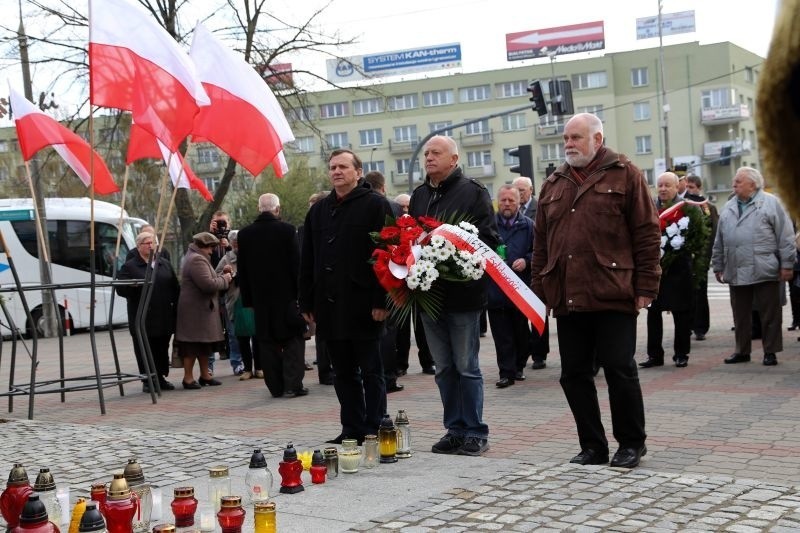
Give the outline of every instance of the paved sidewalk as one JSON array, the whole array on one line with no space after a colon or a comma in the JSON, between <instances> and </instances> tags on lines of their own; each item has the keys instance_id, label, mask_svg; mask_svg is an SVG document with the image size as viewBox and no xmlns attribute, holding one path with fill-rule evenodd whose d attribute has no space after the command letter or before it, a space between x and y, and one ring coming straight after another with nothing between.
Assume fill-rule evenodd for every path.
<instances>
[{"instance_id":1,"label":"paved sidewalk","mask_svg":"<svg viewBox=\"0 0 800 533\"><path fill-rule=\"evenodd\" d=\"M640 371L647 413L648 454L634 471L566 464L578 450L573 420L557 381L560 369L554 328L547 369L527 372L528 379L504 390L493 387L498 375L491 336L481 339L481 365L486 380L484 418L490 424L491 450L482 458L430 455L430 445L442 435L441 405L433 377L421 373L413 347L410 374L399 380L407 389L389 396L390 413L406 408L411 420L414 458L330 480L325 485L308 486L303 494L277 496L279 531L399 530L404 531L544 530L615 531L795 531L800 529L800 455L800 362L797 333L784 331L785 349L776 368L761 365L760 342L754 341L753 363L723 366L722 359L732 351L730 308L726 299L712 300L712 328L706 341L693 343L689 366L680 370L671 365ZM162 489L165 518L172 487L191 484L204 496L207 466L220 463L231 466L235 491L240 490L253 447L263 448L276 479L281 450L290 440L301 450L318 448L339 432L338 405L333 389L317 383L315 371L306 373L309 396L291 399L272 399L261 380L237 381L226 361L217 362L216 374L224 385L197 391L169 390L154 405L138 383L125 384L125 397L114 387L105 389L106 415L100 415L97 390L68 393L64 404L56 393L36 395L34 421L27 421L27 397L15 397L13 412L0 414L0 476L5 476L15 461L24 463L32 480L40 467L50 467L58 482L70 485L73 498L97 479L108 479L133 456L139 457L148 480ZM67 338L67 376L93 374L88 334ZM50 339L41 342L37 380L55 378L58 372L57 341ZM128 331L121 329L115 333L124 372L135 368ZM96 334L102 372L113 371L107 331ZM11 346L5 341L0 354L0 390L7 389ZM611 429L607 397L601 372L597 383L608 433ZM31 372L24 349L17 354L17 384ZM640 316L638 347L646 345L645 316ZM669 315L665 316L667 354L672 341ZM307 360L313 360L313 346L307 346ZM179 373L169 379L179 385Z\"/></svg>"}]
</instances>

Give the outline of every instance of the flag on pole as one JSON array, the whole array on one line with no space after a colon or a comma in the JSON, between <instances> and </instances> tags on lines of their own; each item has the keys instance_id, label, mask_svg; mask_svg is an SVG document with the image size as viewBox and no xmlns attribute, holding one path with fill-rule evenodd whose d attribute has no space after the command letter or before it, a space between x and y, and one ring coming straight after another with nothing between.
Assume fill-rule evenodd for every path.
<instances>
[{"instance_id":1,"label":"flag on pole","mask_svg":"<svg viewBox=\"0 0 800 533\"><path fill-rule=\"evenodd\" d=\"M282 151L284 143L294 140L293 133L277 100L266 83L242 57L223 45L202 25L198 24L195 29L190 55L197 67L199 76L212 104L201 108L195 120L193 131L193 140L207 140L215 144L254 176L259 175L267 165L272 164L278 176L283 176L288 169Z\"/></svg>"},{"instance_id":2,"label":"flag on pole","mask_svg":"<svg viewBox=\"0 0 800 533\"><path fill-rule=\"evenodd\" d=\"M25 161L30 160L36 152L50 145L67 163L87 187L91 186L91 177L90 170L93 161L95 177L94 186L96 192L103 195L120 192L104 161L89 145L85 140L41 111L23 95L10 87L10 103L14 115L20 149Z\"/></svg>"},{"instance_id":3,"label":"flag on pole","mask_svg":"<svg viewBox=\"0 0 800 533\"><path fill-rule=\"evenodd\" d=\"M163 142L172 151L177 151L180 143L191 131L194 118L201 106L208 105L209 99L198 78L193 63L172 37L139 5L129 0L90 0L90 41L89 46L90 100L92 104L131 111L134 119L139 125Z\"/></svg>"},{"instance_id":4,"label":"flag on pole","mask_svg":"<svg viewBox=\"0 0 800 533\"><path fill-rule=\"evenodd\" d=\"M166 145L139 126L133 122L131 129L126 164L130 164L136 160L144 158L163 159L165 164L169 164L169 172L174 187L192 189L197 190L206 201L211 201L213 197L201 179L199 179L179 152L170 152Z\"/></svg>"}]
</instances>

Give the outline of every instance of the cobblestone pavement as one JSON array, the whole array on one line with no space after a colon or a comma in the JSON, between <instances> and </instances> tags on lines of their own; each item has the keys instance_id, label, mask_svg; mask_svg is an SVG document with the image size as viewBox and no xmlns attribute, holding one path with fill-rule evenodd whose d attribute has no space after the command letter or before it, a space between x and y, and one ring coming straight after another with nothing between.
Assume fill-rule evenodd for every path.
<instances>
[{"instance_id":1,"label":"cobblestone pavement","mask_svg":"<svg viewBox=\"0 0 800 533\"><path fill-rule=\"evenodd\" d=\"M398 381L407 388L389 396L389 412L405 409L411 418L415 456L410 460L311 487L300 495L278 497L280 531L398 530L403 531L542 530L687 531L800 531L797 488L800 476L800 362L797 332L784 331L784 349L775 368L761 365L760 341L754 341L752 363L722 365L733 346L729 303L721 298L712 299L712 326L706 341L693 343L689 366L680 370L669 364L640 372L647 414L648 454L634 471L566 464L578 450L574 423L558 383L560 367L554 329L546 370L528 371L526 380L504 390L494 387L497 371L491 335L481 340L481 365L486 382L484 417L489 424L491 449L484 458L442 457L426 452L441 435L441 404L433 378L421 373L413 347L409 374ZM15 396L12 410L0 416L0 477L17 461L23 462L32 478L40 467L49 466L59 482L70 484L73 496L123 467L129 457L139 457L149 481L166 490L183 483L202 487L208 465L226 463L240 489L252 448L264 448L274 473L281 450L290 440L300 449L315 449L339 432L338 404L332 387L317 384L315 369L305 375L310 395L292 399L271 399L261 380L238 381L226 361L217 361L216 375L224 385L195 391L165 391L155 404L137 382L126 384L122 396L115 385L103 389L107 413L101 415L97 390L70 391L63 402L58 394L36 394L33 421L27 421L27 396ZM66 377L94 374L87 333L66 339ZM41 341L37 381L58 377L57 341ZM122 372L134 372L135 364L127 330L115 331ZM101 372L108 373L113 367L108 332L99 331L96 336ZM0 390L8 390L11 343L0 344ZM30 372L28 355L18 346L14 383L25 383ZM606 391L601 372L597 383L607 432L612 433ZM639 318L638 360L644 359L645 316ZM665 350L670 354L670 318L666 316ZM179 385L180 370L168 379ZM308 361L314 358L311 344L306 351Z\"/></svg>"}]
</instances>

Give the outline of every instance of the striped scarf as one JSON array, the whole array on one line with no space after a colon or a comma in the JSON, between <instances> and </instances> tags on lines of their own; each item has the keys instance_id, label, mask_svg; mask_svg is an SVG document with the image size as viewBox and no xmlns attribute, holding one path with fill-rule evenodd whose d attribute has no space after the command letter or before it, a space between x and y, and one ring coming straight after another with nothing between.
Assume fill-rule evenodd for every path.
<instances>
[{"instance_id":1,"label":"striped scarf","mask_svg":"<svg viewBox=\"0 0 800 533\"><path fill-rule=\"evenodd\" d=\"M600 165L601 161L605 158L606 152L606 148L602 145L598 150L593 159L585 168L578 168L570 166L570 170L571 174L578 184L582 185Z\"/></svg>"}]
</instances>

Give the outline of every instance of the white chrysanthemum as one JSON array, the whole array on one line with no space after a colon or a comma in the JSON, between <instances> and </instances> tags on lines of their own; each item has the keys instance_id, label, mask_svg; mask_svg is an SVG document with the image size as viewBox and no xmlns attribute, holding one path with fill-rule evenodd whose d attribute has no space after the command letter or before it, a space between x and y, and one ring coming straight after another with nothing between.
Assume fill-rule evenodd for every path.
<instances>
[{"instance_id":1,"label":"white chrysanthemum","mask_svg":"<svg viewBox=\"0 0 800 533\"><path fill-rule=\"evenodd\" d=\"M671 247L676 250L680 249L683 245L685 241L684 237L681 235L675 235L675 236L671 238L670 243Z\"/></svg>"},{"instance_id":2,"label":"white chrysanthemum","mask_svg":"<svg viewBox=\"0 0 800 533\"><path fill-rule=\"evenodd\" d=\"M458 227L462 229L470 232L477 235L478 231L477 227L467 222L463 221L458 224Z\"/></svg>"},{"instance_id":3,"label":"white chrysanthemum","mask_svg":"<svg viewBox=\"0 0 800 533\"><path fill-rule=\"evenodd\" d=\"M674 223L672 224L666 228L666 232L667 236L671 238L679 233L679 231L678 226Z\"/></svg>"},{"instance_id":4,"label":"white chrysanthemum","mask_svg":"<svg viewBox=\"0 0 800 533\"><path fill-rule=\"evenodd\" d=\"M433 235L430 240L430 245L437 248L440 248L446 245L449 241L446 240L443 236L439 235Z\"/></svg>"},{"instance_id":5,"label":"white chrysanthemum","mask_svg":"<svg viewBox=\"0 0 800 533\"><path fill-rule=\"evenodd\" d=\"M664 248L667 243L668 238L664 235L662 235L661 238L661 243L660 245L662 249Z\"/></svg>"},{"instance_id":6,"label":"white chrysanthemum","mask_svg":"<svg viewBox=\"0 0 800 533\"><path fill-rule=\"evenodd\" d=\"M679 229L682 230L686 230L688 227L690 222L688 217L684 216L684 217L680 219L677 223Z\"/></svg>"}]
</instances>

